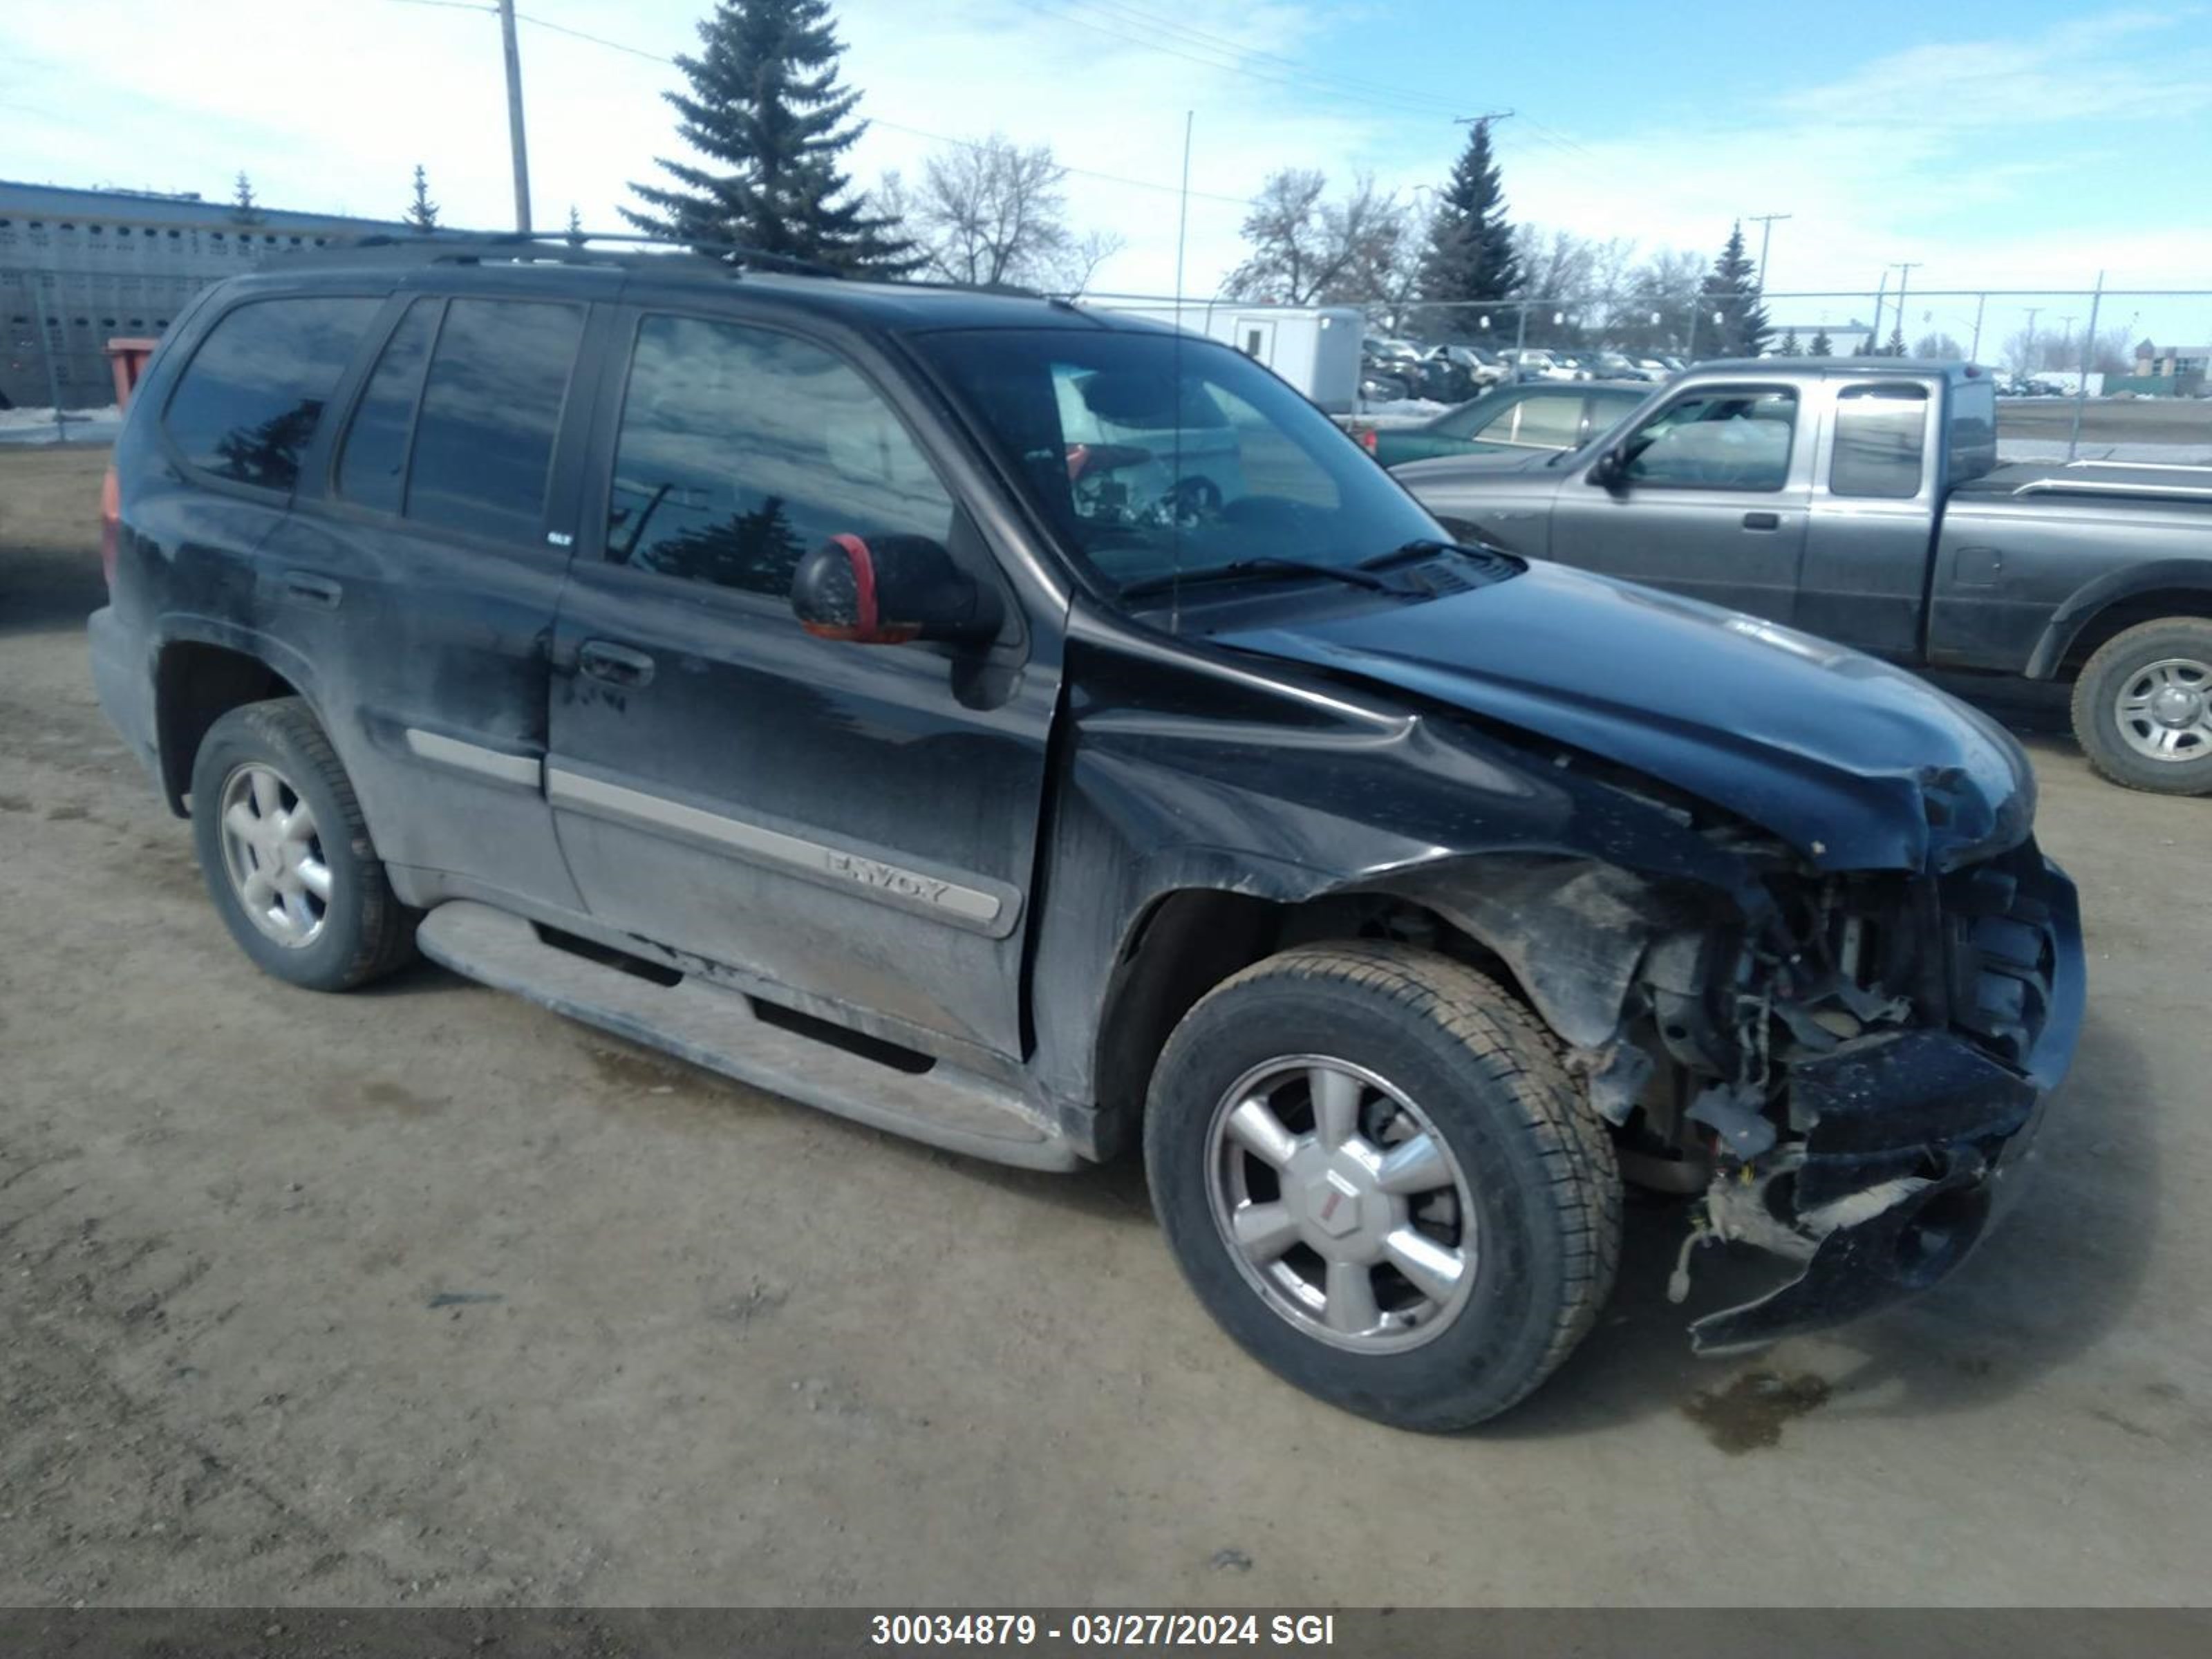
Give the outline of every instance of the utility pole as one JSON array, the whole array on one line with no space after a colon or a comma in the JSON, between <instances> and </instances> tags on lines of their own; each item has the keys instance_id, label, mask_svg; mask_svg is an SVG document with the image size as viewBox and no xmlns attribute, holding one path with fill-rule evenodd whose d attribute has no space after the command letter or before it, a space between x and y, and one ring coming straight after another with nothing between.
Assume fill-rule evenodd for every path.
<instances>
[{"instance_id":1,"label":"utility pole","mask_svg":"<svg viewBox=\"0 0 2212 1659\"><path fill-rule=\"evenodd\" d=\"M1966 360L1971 363L1978 361L1978 347L1983 328L1987 295L1984 293L1978 296L1977 311L1972 341Z\"/></svg>"},{"instance_id":2,"label":"utility pole","mask_svg":"<svg viewBox=\"0 0 2212 1659\"><path fill-rule=\"evenodd\" d=\"M1759 261L1757 280L1758 289L1763 297L1765 279L1772 223L1778 221L1788 220L1795 216L1786 213L1772 213L1747 216L1750 221L1762 224L1761 250Z\"/></svg>"},{"instance_id":3,"label":"utility pole","mask_svg":"<svg viewBox=\"0 0 2212 1659\"><path fill-rule=\"evenodd\" d=\"M1904 325L1906 320L1905 302L1910 270L1921 265L1923 262L1894 262L1893 267L1900 272L1899 289L1897 302L1895 330L1900 340L1904 338Z\"/></svg>"},{"instance_id":4,"label":"utility pole","mask_svg":"<svg viewBox=\"0 0 2212 1659\"><path fill-rule=\"evenodd\" d=\"M531 210L522 93L514 0L497 0L502 35L513 175L516 231L527 234L532 229Z\"/></svg>"},{"instance_id":5,"label":"utility pole","mask_svg":"<svg viewBox=\"0 0 2212 1659\"><path fill-rule=\"evenodd\" d=\"M1887 269L1882 271L1875 299L1873 321L1867 337L1866 355L1872 356L1878 351L1881 342L1880 326L1887 295Z\"/></svg>"},{"instance_id":6,"label":"utility pole","mask_svg":"<svg viewBox=\"0 0 2212 1659\"><path fill-rule=\"evenodd\" d=\"M1493 122L1512 118L1516 112L1509 109L1462 118L1455 118L1455 125L1464 125L1486 126Z\"/></svg>"}]
</instances>

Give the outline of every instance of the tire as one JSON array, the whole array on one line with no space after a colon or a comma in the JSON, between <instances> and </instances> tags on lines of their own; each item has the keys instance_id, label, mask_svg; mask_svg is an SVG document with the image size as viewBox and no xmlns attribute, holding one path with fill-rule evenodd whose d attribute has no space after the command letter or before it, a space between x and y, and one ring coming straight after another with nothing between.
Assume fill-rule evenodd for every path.
<instances>
[{"instance_id":1,"label":"tire","mask_svg":"<svg viewBox=\"0 0 2212 1659\"><path fill-rule=\"evenodd\" d=\"M195 847L211 899L240 949L269 975L304 988L332 992L351 989L387 974L412 958L416 915L398 902L376 854L352 785L322 729L302 700L288 698L246 705L221 716L209 730L195 757L191 791ZM246 835L226 825L227 808L240 809L234 824L260 825ZM274 886L255 887L252 877L275 868ZM273 816L259 809L272 793L264 785L275 779ZM248 892L261 893L268 902L251 903ZM297 827L296 836L278 834L283 827Z\"/></svg>"},{"instance_id":2,"label":"tire","mask_svg":"<svg viewBox=\"0 0 2212 1659\"><path fill-rule=\"evenodd\" d=\"M2084 754L2099 775L2126 787L2154 793L2186 796L2212 794L2212 620L2179 617L2146 622L2119 634L2093 654L2075 683L2072 703L2073 727ZM2169 713L2187 720L2179 727L2154 719L2140 696L2150 689L2160 692ZM2171 743L2176 757L2160 757L2142 745ZM2135 720L2124 716L2123 703L2133 700L2138 707Z\"/></svg>"},{"instance_id":3,"label":"tire","mask_svg":"<svg viewBox=\"0 0 2212 1659\"><path fill-rule=\"evenodd\" d=\"M1156 1208L1175 1256L1200 1300L1246 1352L1295 1386L1344 1409L1400 1428L1439 1432L1464 1429L1504 1412L1535 1389L1590 1329L1612 1285L1619 1253L1623 1192L1611 1140L1565 1073L1556 1042L1525 1007L1492 981L1444 956L1396 945L1352 941L1291 949L1242 971L1201 1000L1171 1035L1154 1073L1145 1130L1146 1165ZM1420 1192L1426 1250L1462 1258L1458 1280L1425 1270L1428 1294L1389 1257L1371 1269L1322 1256L1316 1244L1354 1255L1379 1230L1401 1240L1407 1216L1364 1182L1314 1170L1400 1146L1418 1118L1450 1155L1453 1184ZM1240 1097L1285 1103L1278 1125L1296 1132L1301 1090L1315 1109L1281 1166L1248 1151ZM1334 1069L1352 1071L1361 1145L1329 1155L1318 1102ZM1337 1272L1352 1291L1363 1275L1383 1327L1362 1332L1335 1327ZM1270 1250L1281 1237L1283 1209L1297 1215L1297 1240L1266 1267L1231 1240L1249 1222ZM1329 1192L1358 1185L1350 1238L1322 1236L1345 1221ZM1300 1302L1316 1275L1325 1285L1322 1312ZM1365 1323L1362 1297L1346 1294L1347 1327Z\"/></svg>"}]
</instances>

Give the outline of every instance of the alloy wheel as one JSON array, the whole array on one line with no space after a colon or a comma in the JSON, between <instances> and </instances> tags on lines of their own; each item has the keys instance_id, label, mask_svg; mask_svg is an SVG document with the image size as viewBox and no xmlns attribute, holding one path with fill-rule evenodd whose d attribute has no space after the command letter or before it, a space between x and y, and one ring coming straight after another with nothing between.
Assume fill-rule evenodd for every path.
<instances>
[{"instance_id":1,"label":"alloy wheel","mask_svg":"<svg viewBox=\"0 0 2212 1659\"><path fill-rule=\"evenodd\" d=\"M1370 1070L1336 1058L1298 1054L1270 1060L1240 1078L1216 1105L1209 1131L1207 1192L1214 1221L1239 1273L1274 1312L1318 1340L1352 1352L1377 1354L1414 1348L1440 1334L1465 1307L1479 1272L1475 1213L1465 1173L1435 1124L1404 1092Z\"/></svg>"}]
</instances>

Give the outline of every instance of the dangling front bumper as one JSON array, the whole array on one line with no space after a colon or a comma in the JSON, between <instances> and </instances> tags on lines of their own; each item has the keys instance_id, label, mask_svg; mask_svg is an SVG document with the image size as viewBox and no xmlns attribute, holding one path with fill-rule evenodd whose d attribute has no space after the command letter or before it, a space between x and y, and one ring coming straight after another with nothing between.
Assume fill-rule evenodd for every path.
<instances>
[{"instance_id":1,"label":"dangling front bumper","mask_svg":"<svg viewBox=\"0 0 2212 1659\"><path fill-rule=\"evenodd\" d=\"M1844 1323L1931 1285L1956 1268L2016 1194L2047 1100L2067 1071L2079 1037L2087 988L2076 890L2031 843L1976 880L1978 913L1959 919L1951 948L1960 989L1948 1028L1887 1031L1790 1066L1790 1117L1810 1126L1785 1163L1764 1172L1749 1229L1716 1231L1771 1245L1778 1239L1807 1262L1801 1276L1760 1299L1699 1319L1690 1328L1695 1350L1718 1352Z\"/></svg>"}]
</instances>

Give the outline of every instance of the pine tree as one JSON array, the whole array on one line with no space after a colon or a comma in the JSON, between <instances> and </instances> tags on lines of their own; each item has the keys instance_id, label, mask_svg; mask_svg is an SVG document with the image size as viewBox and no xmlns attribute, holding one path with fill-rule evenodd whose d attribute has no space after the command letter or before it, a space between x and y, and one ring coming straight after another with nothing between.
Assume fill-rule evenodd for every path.
<instances>
[{"instance_id":1,"label":"pine tree","mask_svg":"<svg viewBox=\"0 0 2212 1659\"><path fill-rule=\"evenodd\" d=\"M890 221L870 213L865 198L853 193L840 161L866 129L852 118L860 94L839 84L837 60L842 50L825 0L717 0L714 13L699 25L702 50L677 58L690 88L664 94L681 116L678 134L708 166L661 158L672 185L632 185L648 210L622 210L626 219L641 229L696 243L732 243L772 254L875 276L903 276L924 262Z\"/></svg>"},{"instance_id":2,"label":"pine tree","mask_svg":"<svg viewBox=\"0 0 2212 1659\"><path fill-rule=\"evenodd\" d=\"M1808 348L1808 355L1814 357L1829 357L1833 356L1833 343L1824 327L1817 329Z\"/></svg>"},{"instance_id":3,"label":"pine tree","mask_svg":"<svg viewBox=\"0 0 2212 1659\"><path fill-rule=\"evenodd\" d=\"M572 204L568 210L567 222L567 235L569 240L580 244L585 240L582 230L579 211L575 205Z\"/></svg>"},{"instance_id":4,"label":"pine tree","mask_svg":"<svg viewBox=\"0 0 2212 1659\"><path fill-rule=\"evenodd\" d=\"M404 222L419 233L427 234L437 228L439 207L428 199L425 167L418 163L414 169L412 203L404 216Z\"/></svg>"},{"instance_id":5,"label":"pine tree","mask_svg":"<svg viewBox=\"0 0 2212 1659\"><path fill-rule=\"evenodd\" d=\"M1906 355L1905 345L1900 325L1893 328L1890 340L1881 354L1893 358L1902 358Z\"/></svg>"},{"instance_id":6,"label":"pine tree","mask_svg":"<svg viewBox=\"0 0 2212 1659\"><path fill-rule=\"evenodd\" d=\"M1519 287L1522 273L1490 140L1489 122L1479 119L1439 200L1419 266L1418 293L1424 301L1456 302L1453 310L1438 317L1437 327L1455 333L1477 328L1485 312L1469 301L1504 301Z\"/></svg>"},{"instance_id":7,"label":"pine tree","mask_svg":"<svg viewBox=\"0 0 2212 1659\"><path fill-rule=\"evenodd\" d=\"M1793 325L1786 329L1778 349L1778 355L1786 357L1794 357L1802 355L1797 334Z\"/></svg>"},{"instance_id":8,"label":"pine tree","mask_svg":"<svg viewBox=\"0 0 2212 1659\"><path fill-rule=\"evenodd\" d=\"M1753 262L1747 257L1740 222L1734 226L1722 253L1702 285L1699 299L1700 314L1717 313L1716 356L1747 357L1759 356L1771 331L1757 285Z\"/></svg>"},{"instance_id":9,"label":"pine tree","mask_svg":"<svg viewBox=\"0 0 2212 1659\"><path fill-rule=\"evenodd\" d=\"M234 222L242 224L254 224L262 222L263 217L246 173L241 169L236 175L234 201L231 216Z\"/></svg>"}]
</instances>

